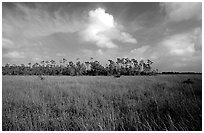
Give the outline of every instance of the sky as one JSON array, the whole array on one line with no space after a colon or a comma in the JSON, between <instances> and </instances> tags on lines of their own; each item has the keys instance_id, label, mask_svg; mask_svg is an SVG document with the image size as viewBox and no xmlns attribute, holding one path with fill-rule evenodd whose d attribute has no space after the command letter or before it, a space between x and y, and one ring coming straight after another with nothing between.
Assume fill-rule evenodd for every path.
<instances>
[{"instance_id":1,"label":"sky","mask_svg":"<svg viewBox=\"0 0 204 133\"><path fill-rule=\"evenodd\" d=\"M25 64L39 62L43 60L49 60L54 59L57 63L64 57L69 61L76 62L78 57L82 62L89 61L92 57L103 65L107 64L109 59L116 60L116 58L127 58L141 60L145 60L149 59L153 62L153 68L157 68L160 72L165 71L189 71L202 72L202 3L196 2L186 3L182 2L170 3L153 3L145 2L121 3L117 2L111 3L73 3L69 2L63 3L13 3L3 2L2 7L2 65L8 64Z\"/></svg>"}]
</instances>

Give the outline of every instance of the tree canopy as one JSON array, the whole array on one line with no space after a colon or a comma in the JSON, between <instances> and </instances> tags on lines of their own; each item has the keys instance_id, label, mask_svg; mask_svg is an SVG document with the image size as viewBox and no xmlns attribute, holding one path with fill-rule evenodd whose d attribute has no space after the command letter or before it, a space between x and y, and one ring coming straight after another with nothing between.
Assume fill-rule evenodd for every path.
<instances>
[{"instance_id":1,"label":"tree canopy","mask_svg":"<svg viewBox=\"0 0 204 133\"><path fill-rule=\"evenodd\" d=\"M82 63L78 57L76 63L72 61L68 61L64 58L63 58L58 62L61 64L57 64L56 61L52 60L48 61L41 61L40 63L36 63L32 64L30 62L26 65L22 64L20 65L12 64L14 65L6 64L6 65L2 67L2 74L5 75L59 75L80 76L87 76L85 75L93 76L102 75L106 76L117 75L155 75L158 71L157 69L153 71L151 66L153 63L149 58L146 62L143 60L137 61L136 59L122 58L117 58L117 61L109 60L109 64L104 65L106 66L101 65L99 61L95 60L91 57L90 61L83 62Z\"/></svg>"}]
</instances>

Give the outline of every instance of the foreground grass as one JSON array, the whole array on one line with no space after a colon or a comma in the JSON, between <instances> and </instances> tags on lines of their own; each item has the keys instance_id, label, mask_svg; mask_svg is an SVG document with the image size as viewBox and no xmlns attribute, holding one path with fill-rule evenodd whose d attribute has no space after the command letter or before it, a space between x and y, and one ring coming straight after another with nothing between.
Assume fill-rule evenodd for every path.
<instances>
[{"instance_id":1,"label":"foreground grass","mask_svg":"<svg viewBox=\"0 0 204 133\"><path fill-rule=\"evenodd\" d=\"M53 76L45 77L45 81L38 78L33 76L3 76L2 80L2 130L59 130L57 131L66 130L110 130L141 130L139 131L148 130L202 130L202 79L201 75L173 75L167 76L163 75L161 76L142 76L128 77L122 76L121 78L105 77L93 77L89 76L85 77L71 77ZM185 84L182 82L190 78L193 84Z\"/></svg>"}]
</instances>

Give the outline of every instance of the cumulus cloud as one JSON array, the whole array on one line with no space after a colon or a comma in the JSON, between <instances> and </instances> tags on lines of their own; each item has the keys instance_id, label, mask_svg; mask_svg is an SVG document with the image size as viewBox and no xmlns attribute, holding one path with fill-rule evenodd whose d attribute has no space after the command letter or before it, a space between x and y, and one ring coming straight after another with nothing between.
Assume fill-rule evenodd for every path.
<instances>
[{"instance_id":1,"label":"cumulus cloud","mask_svg":"<svg viewBox=\"0 0 204 133\"><path fill-rule=\"evenodd\" d=\"M168 48L170 54L175 55L189 55L189 56L193 54L195 51L194 46L194 42L193 44L192 39L189 38L189 35L183 34L180 34L172 36L167 39L166 39L161 43Z\"/></svg>"},{"instance_id":2,"label":"cumulus cloud","mask_svg":"<svg viewBox=\"0 0 204 133\"><path fill-rule=\"evenodd\" d=\"M155 60L155 67L159 69L161 71L201 71L202 61L202 54L201 33L201 29L202 28L198 27L186 32L184 32L166 36L162 40L158 42L156 46L150 48L152 49L144 53L147 53L148 57L152 56L153 62L154 60L154 56L156 57ZM200 49L197 48L199 45Z\"/></svg>"},{"instance_id":3,"label":"cumulus cloud","mask_svg":"<svg viewBox=\"0 0 204 133\"><path fill-rule=\"evenodd\" d=\"M162 71L196 71L201 70L200 64L201 66L202 62L202 32L201 27L197 27L187 32L179 33L171 35L169 35L165 37L155 45L154 46L148 45L144 45L138 48L134 49L132 49L127 55L126 53L126 57L130 58L143 59L149 59L155 62L155 68L157 68Z\"/></svg>"},{"instance_id":4,"label":"cumulus cloud","mask_svg":"<svg viewBox=\"0 0 204 133\"><path fill-rule=\"evenodd\" d=\"M187 33L176 34L171 36L166 37L160 44L162 44L159 46L163 46L169 51L165 53L168 54L175 56L190 57L194 56L195 53L202 50L201 48L202 46L201 36L201 31L200 27L198 27Z\"/></svg>"},{"instance_id":5,"label":"cumulus cloud","mask_svg":"<svg viewBox=\"0 0 204 133\"><path fill-rule=\"evenodd\" d=\"M162 3L160 4L162 8L164 8L167 14L167 19L170 21L178 22L183 20L196 19L201 20L202 18L202 3L200 2L195 3L197 2L165 2L167 3Z\"/></svg>"},{"instance_id":6,"label":"cumulus cloud","mask_svg":"<svg viewBox=\"0 0 204 133\"><path fill-rule=\"evenodd\" d=\"M121 34L121 39L119 39L123 42L128 43L137 43L137 40L130 35L130 34L123 32Z\"/></svg>"},{"instance_id":7,"label":"cumulus cloud","mask_svg":"<svg viewBox=\"0 0 204 133\"><path fill-rule=\"evenodd\" d=\"M141 59L145 59L149 58L150 60L151 56L151 47L149 45L145 45L143 46L142 46L138 48L131 50L129 54L128 52L128 55L124 56L130 58L135 58L140 60Z\"/></svg>"},{"instance_id":8,"label":"cumulus cloud","mask_svg":"<svg viewBox=\"0 0 204 133\"><path fill-rule=\"evenodd\" d=\"M101 8L97 8L97 9L89 11L89 22L87 26L83 32L81 33L83 37L84 40L90 42L94 42L98 47L105 48L115 48L119 47L113 42L113 40L117 40L122 42L125 43L137 43L137 40L134 38L129 34L125 32L120 31L120 29L116 22L114 21L114 17L110 14L105 12L105 10Z\"/></svg>"}]
</instances>

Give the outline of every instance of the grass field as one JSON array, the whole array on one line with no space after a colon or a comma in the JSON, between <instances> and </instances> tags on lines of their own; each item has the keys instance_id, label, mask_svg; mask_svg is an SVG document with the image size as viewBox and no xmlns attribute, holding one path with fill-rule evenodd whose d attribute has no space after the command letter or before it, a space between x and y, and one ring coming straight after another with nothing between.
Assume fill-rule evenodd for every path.
<instances>
[{"instance_id":1,"label":"grass field","mask_svg":"<svg viewBox=\"0 0 204 133\"><path fill-rule=\"evenodd\" d=\"M56 76L47 76L44 80L40 80L37 76L2 76L2 130L55 130L59 131L64 130L77 130L90 131L107 130L111 131L114 130L118 131L123 130L196 130L202 130L202 75L159 75L157 76L142 76L128 77L122 76L122 78L85 76L74 77ZM190 79L191 83L183 83L183 81L187 81L187 79Z\"/></svg>"}]
</instances>

